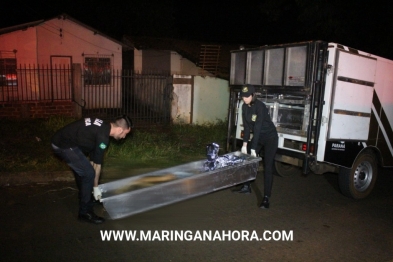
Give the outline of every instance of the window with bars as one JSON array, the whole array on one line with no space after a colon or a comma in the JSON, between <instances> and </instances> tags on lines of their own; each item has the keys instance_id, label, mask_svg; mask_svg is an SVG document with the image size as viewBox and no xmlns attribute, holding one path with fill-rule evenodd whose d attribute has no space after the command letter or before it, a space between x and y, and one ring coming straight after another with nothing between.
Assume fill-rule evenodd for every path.
<instances>
[{"instance_id":1,"label":"window with bars","mask_svg":"<svg viewBox=\"0 0 393 262\"><path fill-rule=\"evenodd\" d=\"M15 54L15 52L11 51L0 51L0 87L8 87L17 86L17 64Z\"/></svg>"},{"instance_id":2,"label":"window with bars","mask_svg":"<svg viewBox=\"0 0 393 262\"><path fill-rule=\"evenodd\" d=\"M84 81L85 85L109 85L111 82L111 58L109 57L86 56L84 62Z\"/></svg>"}]
</instances>

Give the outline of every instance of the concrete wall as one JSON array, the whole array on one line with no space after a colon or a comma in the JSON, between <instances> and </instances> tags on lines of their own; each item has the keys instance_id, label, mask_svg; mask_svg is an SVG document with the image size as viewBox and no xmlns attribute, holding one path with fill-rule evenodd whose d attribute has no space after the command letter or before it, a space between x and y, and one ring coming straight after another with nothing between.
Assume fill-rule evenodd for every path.
<instances>
[{"instance_id":1,"label":"concrete wall","mask_svg":"<svg viewBox=\"0 0 393 262\"><path fill-rule=\"evenodd\" d=\"M201 124L217 122L219 120L225 121L227 119L229 104L229 94L230 96L228 81L217 78L209 77L190 76L180 75L175 75L173 80L174 92L173 90L172 112L171 116L174 123Z\"/></svg>"},{"instance_id":2,"label":"concrete wall","mask_svg":"<svg viewBox=\"0 0 393 262\"><path fill-rule=\"evenodd\" d=\"M211 77L205 77L195 76L194 79L193 111L192 122L194 124L202 124L208 122L216 122L217 120L221 120L225 121L228 115L230 90L229 92L229 84L227 80Z\"/></svg>"},{"instance_id":3,"label":"concrete wall","mask_svg":"<svg viewBox=\"0 0 393 262\"><path fill-rule=\"evenodd\" d=\"M173 75L173 92L172 96L173 98L171 105L171 116L173 123L183 123L188 124L192 123L192 118L193 86L193 77L189 75Z\"/></svg>"}]
</instances>

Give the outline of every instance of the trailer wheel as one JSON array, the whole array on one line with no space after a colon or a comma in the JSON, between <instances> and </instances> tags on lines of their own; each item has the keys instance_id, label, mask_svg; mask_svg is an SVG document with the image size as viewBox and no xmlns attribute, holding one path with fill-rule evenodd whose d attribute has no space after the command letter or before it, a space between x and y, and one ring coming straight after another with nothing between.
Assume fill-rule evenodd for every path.
<instances>
[{"instance_id":1,"label":"trailer wheel","mask_svg":"<svg viewBox=\"0 0 393 262\"><path fill-rule=\"evenodd\" d=\"M355 199L361 199L367 197L371 192L374 187L377 177L378 170L376 158L374 154L370 152L364 152L358 157L354 163L353 167L351 169L345 168L339 168L339 186L342 193L346 196Z\"/></svg>"},{"instance_id":2,"label":"trailer wheel","mask_svg":"<svg viewBox=\"0 0 393 262\"><path fill-rule=\"evenodd\" d=\"M275 161L274 168L275 174L282 177L287 177L295 175L299 175L301 172L300 168L293 165L278 161Z\"/></svg>"}]
</instances>

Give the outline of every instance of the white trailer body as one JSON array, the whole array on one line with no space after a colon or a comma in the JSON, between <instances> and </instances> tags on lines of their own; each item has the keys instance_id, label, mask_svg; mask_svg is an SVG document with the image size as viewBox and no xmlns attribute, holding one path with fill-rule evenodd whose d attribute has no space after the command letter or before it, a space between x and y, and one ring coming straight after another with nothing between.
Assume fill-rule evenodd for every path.
<instances>
[{"instance_id":1,"label":"white trailer body","mask_svg":"<svg viewBox=\"0 0 393 262\"><path fill-rule=\"evenodd\" d=\"M294 174L301 167L306 175L310 170L315 173L338 172L340 188L344 195L355 198L364 198L371 192L376 180L379 166L393 167L393 61L338 44L319 41L304 42L231 51L231 98L228 129L228 145L235 146L242 137L243 127L241 113L241 100L239 94L242 85L251 84L255 86L258 98L266 104L279 135L279 142L275 166L277 173L282 176Z\"/></svg>"}]
</instances>

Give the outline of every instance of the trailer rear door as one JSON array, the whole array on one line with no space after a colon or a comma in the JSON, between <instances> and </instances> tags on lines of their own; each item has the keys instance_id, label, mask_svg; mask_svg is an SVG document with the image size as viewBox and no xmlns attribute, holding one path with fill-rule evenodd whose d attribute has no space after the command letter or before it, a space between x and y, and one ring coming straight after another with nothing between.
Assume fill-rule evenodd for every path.
<instances>
[{"instance_id":1,"label":"trailer rear door","mask_svg":"<svg viewBox=\"0 0 393 262\"><path fill-rule=\"evenodd\" d=\"M335 69L334 88L330 114L330 123L328 135L328 139L337 140L347 140L366 141L368 137L371 113L371 107L374 87L376 66L376 59L352 53L342 50L337 50Z\"/></svg>"}]
</instances>

